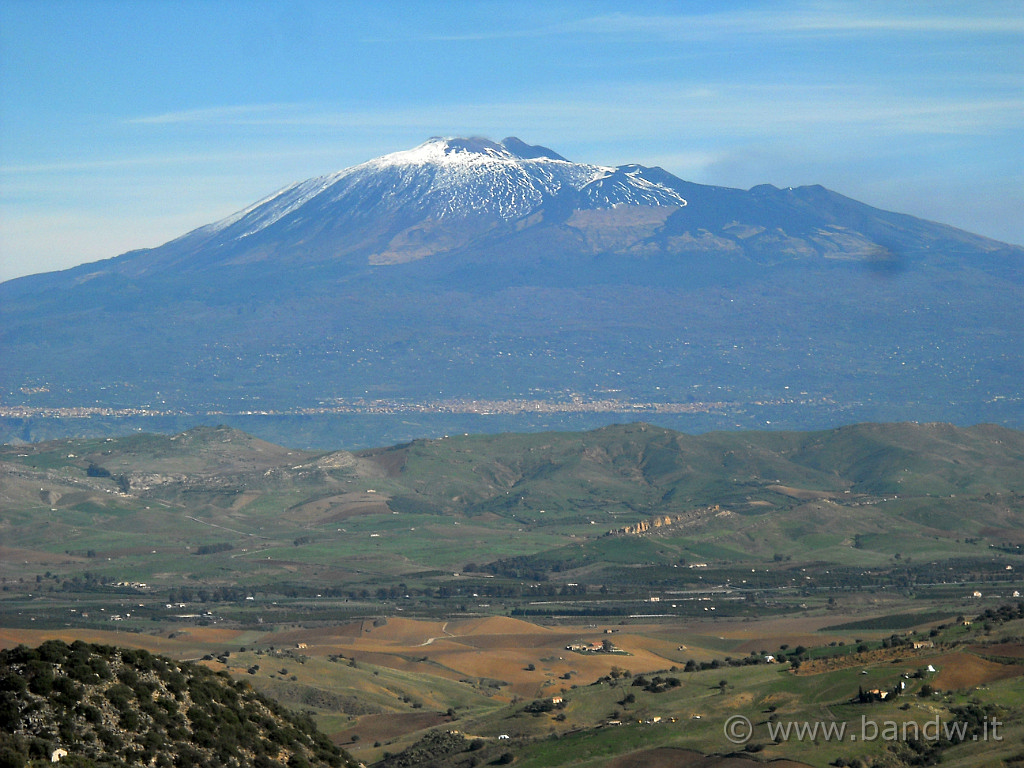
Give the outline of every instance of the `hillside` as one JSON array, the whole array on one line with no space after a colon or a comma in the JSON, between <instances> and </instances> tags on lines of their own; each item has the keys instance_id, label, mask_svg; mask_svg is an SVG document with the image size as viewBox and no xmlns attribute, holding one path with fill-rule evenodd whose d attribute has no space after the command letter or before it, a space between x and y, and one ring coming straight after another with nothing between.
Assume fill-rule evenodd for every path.
<instances>
[{"instance_id":1,"label":"hillside","mask_svg":"<svg viewBox=\"0 0 1024 768\"><path fill-rule=\"evenodd\" d=\"M737 616L792 609L810 595L845 589L869 591L885 584L929 599L969 594L957 582L1015 583L1024 535L1024 433L1000 427L905 423L856 425L820 432L726 432L692 436L644 424L619 425L589 432L450 437L352 453L289 451L226 427L196 429L179 435L61 441L0 448L0 498L3 508L6 614L10 620L103 626L112 619L86 606L117 595L119 617L133 626L181 614L180 605L202 602L201 620L251 623L255 617L345 619L392 606L426 617L456 609L474 614L551 612L542 599L557 597L560 609L584 616L639 613L652 596L709 592L723 598L717 609ZM673 604L679 614L702 612L707 606L698 599Z\"/></svg>"},{"instance_id":2,"label":"hillside","mask_svg":"<svg viewBox=\"0 0 1024 768\"><path fill-rule=\"evenodd\" d=\"M473 512L508 506L507 494L516 493L515 504L527 510L536 503L549 507L561 496L605 496L611 506L656 512L687 504L748 501L748 494L793 498L786 486L824 494L900 494L942 496L983 491L994 493L1021 492L1018 473L1024 454L1021 432L990 426L959 429L947 424L865 424L812 433L759 432L688 435L646 424L621 425L578 434L478 436L427 441L356 454L382 466L390 477L413 489L422 502L436 501L443 509Z\"/></svg>"},{"instance_id":3,"label":"hillside","mask_svg":"<svg viewBox=\"0 0 1024 768\"><path fill-rule=\"evenodd\" d=\"M144 651L94 645L78 641L68 645L55 639L33 649L22 646L0 651L0 722L0 761L6 767L55 762L73 766L242 766L279 767L356 766L354 761L317 730L311 718L296 715L226 675L215 673L200 665L179 662Z\"/></svg>"}]
</instances>

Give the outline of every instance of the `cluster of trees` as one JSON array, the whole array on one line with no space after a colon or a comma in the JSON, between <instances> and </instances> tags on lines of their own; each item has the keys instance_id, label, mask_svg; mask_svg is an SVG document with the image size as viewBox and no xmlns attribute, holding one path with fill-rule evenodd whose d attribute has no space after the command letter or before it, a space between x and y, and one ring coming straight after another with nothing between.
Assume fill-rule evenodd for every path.
<instances>
[{"instance_id":1,"label":"cluster of trees","mask_svg":"<svg viewBox=\"0 0 1024 768\"><path fill-rule=\"evenodd\" d=\"M599 678L595 681L594 685L605 683L613 683L617 681L621 678L626 679L632 679L632 674L630 670L621 668L615 665L613 665L610 671L609 675L603 676Z\"/></svg>"},{"instance_id":2,"label":"cluster of trees","mask_svg":"<svg viewBox=\"0 0 1024 768\"><path fill-rule=\"evenodd\" d=\"M886 689L884 699L882 694L873 690L865 691L862 686L858 688L858 693L854 700L858 703L871 703L884 700L891 700L899 697L902 691L898 684L891 689Z\"/></svg>"},{"instance_id":3,"label":"cluster of trees","mask_svg":"<svg viewBox=\"0 0 1024 768\"><path fill-rule=\"evenodd\" d=\"M902 764L910 766L931 766L943 762L943 752L951 747L964 742L976 741L987 735L991 737L990 723L1002 714L998 708L992 705L983 706L971 703L963 706L955 706L950 708L954 723L963 724L963 728L944 727L939 730L937 739L912 738L897 742L890 748L895 756Z\"/></svg>"},{"instance_id":4,"label":"cluster of trees","mask_svg":"<svg viewBox=\"0 0 1024 768\"><path fill-rule=\"evenodd\" d=\"M1024 601L1021 602L1004 604L996 608L991 608L987 609L977 616L976 620L985 623L998 624L1018 619L1024 618Z\"/></svg>"},{"instance_id":5,"label":"cluster of trees","mask_svg":"<svg viewBox=\"0 0 1024 768\"><path fill-rule=\"evenodd\" d=\"M206 602L241 602L250 592L240 587L233 587L223 586L210 589L204 588L180 587L170 589L168 593L168 601L172 603Z\"/></svg>"},{"instance_id":6,"label":"cluster of trees","mask_svg":"<svg viewBox=\"0 0 1024 768\"><path fill-rule=\"evenodd\" d=\"M537 699L524 706L522 711L526 713L535 714L541 714L563 709L567 706L564 699L556 703L550 698L546 699Z\"/></svg>"},{"instance_id":7,"label":"cluster of trees","mask_svg":"<svg viewBox=\"0 0 1024 768\"><path fill-rule=\"evenodd\" d=\"M545 583L526 585L519 583L498 583L443 585L433 593L440 598L473 594L490 598L527 598L569 596L581 596L587 594L587 585L576 583L560 585L544 581Z\"/></svg>"},{"instance_id":8,"label":"cluster of trees","mask_svg":"<svg viewBox=\"0 0 1024 768\"><path fill-rule=\"evenodd\" d=\"M644 675L639 675L633 679L632 687L641 687L646 691L652 693L660 693L680 686L681 682L679 678L675 677L664 677L657 675L649 680Z\"/></svg>"},{"instance_id":9,"label":"cluster of trees","mask_svg":"<svg viewBox=\"0 0 1024 768\"><path fill-rule=\"evenodd\" d=\"M958 558L938 564L927 562L911 564L911 557L897 554L893 565L871 569L838 566L807 572L785 565L791 556L776 554L773 559L781 567L759 570L755 573L732 565L720 564L702 572L705 582L712 580L724 583L741 584L749 591L772 589L790 585L796 575L804 590L800 594L810 594L805 588L833 590L839 592L856 591L884 586L908 590L920 584L930 584L951 578L947 567L954 566L954 579L972 581L1012 581L1019 577L1014 571L1005 571L1005 561L976 558ZM546 582L562 572L578 568L591 562L587 553L580 553L571 558L553 558L543 554L508 557L484 564L469 562L463 568L465 573L481 572L518 581ZM672 567L670 563L653 563L614 574L617 594L631 593L638 589L669 589L696 584L693 574Z\"/></svg>"},{"instance_id":10,"label":"cluster of trees","mask_svg":"<svg viewBox=\"0 0 1024 768\"><path fill-rule=\"evenodd\" d=\"M90 572L85 572L80 575L76 575L69 579L65 579L61 584L62 591L84 591L95 590L109 585L115 582L111 576L94 574ZM54 575L54 579L59 578Z\"/></svg>"},{"instance_id":11,"label":"cluster of trees","mask_svg":"<svg viewBox=\"0 0 1024 768\"><path fill-rule=\"evenodd\" d=\"M421 739L403 751L394 755L385 752L380 765L386 768L412 768L416 766L430 765L433 760L468 751L479 751L483 746L483 740L470 741L456 731L438 729L430 731Z\"/></svg>"},{"instance_id":12,"label":"cluster of trees","mask_svg":"<svg viewBox=\"0 0 1024 768\"><path fill-rule=\"evenodd\" d=\"M684 667L684 672L693 672L726 667L740 667L767 663L766 658L768 654L764 651L758 652L752 651L749 655L742 657L726 657L720 660L714 659L710 661L698 662L692 659L688 660ZM788 646L783 648L775 658L776 662L790 661L794 668L807 658L807 649L803 646L798 646L789 653L788 659L786 653Z\"/></svg>"},{"instance_id":13,"label":"cluster of trees","mask_svg":"<svg viewBox=\"0 0 1024 768\"><path fill-rule=\"evenodd\" d=\"M485 564L467 563L462 570L467 573L478 572L491 574L517 580L525 580L538 582L547 581L549 577L548 571L553 570L550 563L538 564L534 555L525 555L501 559Z\"/></svg>"},{"instance_id":14,"label":"cluster of trees","mask_svg":"<svg viewBox=\"0 0 1024 768\"><path fill-rule=\"evenodd\" d=\"M207 555L234 550L234 546L230 543L224 542L220 543L208 544L201 545L197 548L196 555Z\"/></svg>"}]
</instances>

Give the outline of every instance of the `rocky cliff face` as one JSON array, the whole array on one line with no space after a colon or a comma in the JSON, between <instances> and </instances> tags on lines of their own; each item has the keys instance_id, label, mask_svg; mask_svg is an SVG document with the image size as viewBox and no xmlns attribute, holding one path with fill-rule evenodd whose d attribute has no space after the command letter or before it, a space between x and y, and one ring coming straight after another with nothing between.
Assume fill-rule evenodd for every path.
<instances>
[{"instance_id":1,"label":"rocky cliff face","mask_svg":"<svg viewBox=\"0 0 1024 768\"><path fill-rule=\"evenodd\" d=\"M718 504L699 510L693 510L682 514L657 516L611 531L611 535L627 535L638 536L653 532L658 532L663 529L676 528L700 521L713 516L726 516L732 513L728 510L722 510Z\"/></svg>"}]
</instances>

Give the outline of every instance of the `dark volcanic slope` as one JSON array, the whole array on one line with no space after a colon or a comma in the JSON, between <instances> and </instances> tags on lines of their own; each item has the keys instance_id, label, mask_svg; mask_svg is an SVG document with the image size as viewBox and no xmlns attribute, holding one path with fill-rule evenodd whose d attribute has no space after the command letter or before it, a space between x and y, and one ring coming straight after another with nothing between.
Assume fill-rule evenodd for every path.
<instances>
[{"instance_id":1,"label":"dark volcanic slope","mask_svg":"<svg viewBox=\"0 0 1024 768\"><path fill-rule=\"evenodd\" d=\"M919 219L872 208L820 187L729 189L689 184L657 168L582 165L516 140L439 140L291 187L241 212L155 249L0 285L0 380L5 406L101 406L201 414L327 408L359 398L429 402L455 398L568 400L569 394L634 402L727 402L721 425L751 424L749 413L768 400L781 409L772 417L796 428L808 425L807 402L839 421L868 418L1024 424L1019 383L1023 378L1024 250Z\"/></svg>"}]
</instances>

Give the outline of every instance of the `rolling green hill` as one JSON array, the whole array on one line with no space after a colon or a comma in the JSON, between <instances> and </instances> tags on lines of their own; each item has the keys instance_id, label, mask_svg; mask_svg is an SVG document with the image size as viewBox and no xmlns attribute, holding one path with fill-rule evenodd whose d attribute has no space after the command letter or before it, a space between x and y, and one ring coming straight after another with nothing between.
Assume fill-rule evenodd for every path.
<instances>
[{"instance_id":1,"label":"rolling green hill","mask_svg":"<svg viewBox=\"0 0 1024 768\"><path fill-rule=\"evenodd\" d=\"M688 590L715 583L753 600L789 585L824 590L893 584L905 589L971 580L1013 580L1024 542L1024 433L993 426L958 428L941 424L865 424L812 433L757 432L687 435L643 424L630 424L577 433L450 437L355 453L290 451L225 427L204 427L171 437L149 435L4 447L0 452L8 591L54 597L87 589L173 598L200 594L242 617L246 598L334 596L353 601L336 607L346 615L381 600L409 600L407 609L431 611L452 601L466 606L483 594L501 601L484 611L528 610L529 598L554 594L573 597L575 611L597 610L597 597L614 593L622 600L600 611L632 611L655 590Z\"/></svg>"}]
</instances>

